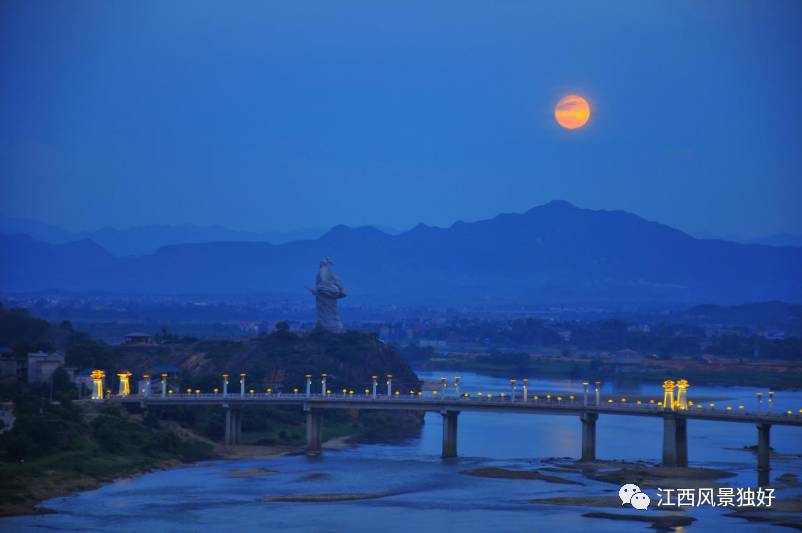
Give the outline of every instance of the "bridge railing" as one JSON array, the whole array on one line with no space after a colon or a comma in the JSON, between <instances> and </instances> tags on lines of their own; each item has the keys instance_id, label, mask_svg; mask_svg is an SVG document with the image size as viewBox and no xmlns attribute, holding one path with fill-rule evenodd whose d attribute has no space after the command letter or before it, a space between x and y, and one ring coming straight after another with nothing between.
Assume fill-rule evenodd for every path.
<instances>
[{"instance_id":1,"label":"bridge railing","mask_svg":"<svg viewBox=\"0 0 802 533\"><path fill-rule=\"evenodd\" d=\"M682 412L687 414L725 416L735 418L742 416L759 416L763 418L786 419L790 416L802 419L802 409L795 413L791 411L759 411L747 410L743 405L719 407L712 404L691 403L687 409L680 410L664 409L662 405L656 402L635 401L605 397L597 405L593 397L586 405L583 398L573 398L556 395L533 395L528 398L485 394L479 395L464 394L458 397L454 395L408 394L387 395L377 394L375 398L370 394L333 392L329 394L313 393L309 395L299 392L249 392L245 394L233 393L193 393L174 393L164 396L157 394L138 394L126 396L128 400L174 400L178 401L209 400L263 401L268 400L284 401L291 400L301 402L309 400L326 400L370 403L374 402L425 403L459 404L526 405L540 406L558 409L574 410L587 408L600 411L659 412Z\"/></svg>"}]
</instances>

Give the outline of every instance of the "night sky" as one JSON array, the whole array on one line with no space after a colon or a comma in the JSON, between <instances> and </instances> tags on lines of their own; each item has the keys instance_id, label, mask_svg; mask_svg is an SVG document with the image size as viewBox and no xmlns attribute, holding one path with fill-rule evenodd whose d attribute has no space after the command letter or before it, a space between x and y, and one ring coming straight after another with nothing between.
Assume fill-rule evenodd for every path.
<instances>
[{"instance_id":1,"label":"night sky","mask_svg":"<svg viewBox=\"0 0 802 533\"><path fill-rule=\"evenodd\" d=\"M114 1L5 1L0 4L0 214L46 221L75 231L156 223L220 224L246 230L280 230L362 224L407 228L419 222L443 226L523 210L558 198L584 207L628 210L698 235L746 238L782 232L802 233L802 1L784 1L472 1ZM552 111L560 97L573 93L586 97L593 110L588 125L572 132L558 127Z\"/></svg>"}]
</instances>

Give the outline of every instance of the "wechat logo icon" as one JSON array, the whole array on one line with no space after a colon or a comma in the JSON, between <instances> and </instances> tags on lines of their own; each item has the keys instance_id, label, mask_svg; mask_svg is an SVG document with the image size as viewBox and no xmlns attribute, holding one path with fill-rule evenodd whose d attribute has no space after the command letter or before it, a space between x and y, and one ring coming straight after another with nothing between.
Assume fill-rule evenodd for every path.
<instances>
[{"instance_id":1,"label":"wechat logo icon","mask_svg":"<svg viewBox=\"0 0 802 533\"><path fill-rule=\"evenodd\" d=\"M629 504L634 508L640 510L646 510L650 503L650 499L648 495L642 492L638 486L634 484L624 484L619 490L619 496L622 502L622 505Z\"/></svg>"}]
</instances>

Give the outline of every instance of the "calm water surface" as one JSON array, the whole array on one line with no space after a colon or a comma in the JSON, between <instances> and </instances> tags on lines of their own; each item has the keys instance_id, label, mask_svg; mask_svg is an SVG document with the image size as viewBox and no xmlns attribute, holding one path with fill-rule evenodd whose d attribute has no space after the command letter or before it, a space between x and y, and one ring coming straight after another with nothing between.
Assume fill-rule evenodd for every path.
<instances>
[{"instance_id":1,"label":"calm water surface","mask_svg":"<svg viewBox=\"0 0 802 533\"><path fill-rule=\"evenodd\" d=\"M439 458L442 428L439 414L428 414L420 437L399 444L361 445L347 450L327 451L317 459L298 456L261 460L213 461L189 467L144 475L77 495L49 500L45 505L57 514L0 519L1 531L228 531L343 532L500 531L651 531L648 523L616 522L581 517L586 511L611 510L527 504L528 499L556 496L615 495L618 487L569 474L557 474L583 482L583 486L552 484L538 481L476 478L460 473L469 468L486 467L533 468L552 458L579 456L580 424L576 416L519 415L464 412L459 417L459 460L442 462ZM690 466L705 466L737 472L737 477L725 482L729 486L755 486L755 455L741 448L757 443L756 428L750 424L717 423L688 421ZM660 419L618 416L600 416L597 427L597 456L601 459L647 460L660 461L662 428ZM772 477L788 472L802 476L802 459L789 455L802 453L802 428L773 427L772 446L784 456L772 459ZM689 529L700 532L725 527L731 531L788 531L782 528L725 517L710 508L690 511L697 520ZM381 499L330 503L263 503L263 495L378 492L391 494ZM716 404L754 407L756 389L745 387L692 387L690 398L705 396L731 399ZM463 391L507 392L507 380L462 372ZM531 390L579 393L582 385L576 382L532 380ZM774 406L779 410L802 408L802 392L779 392ZM605 394L657 394L661 391L605 384ZM229 478L230 471L256 468L273 469L277 474L250 478ZM440 373L418 372L422 379L437 380Z\"/></svg>"}]
</instances>

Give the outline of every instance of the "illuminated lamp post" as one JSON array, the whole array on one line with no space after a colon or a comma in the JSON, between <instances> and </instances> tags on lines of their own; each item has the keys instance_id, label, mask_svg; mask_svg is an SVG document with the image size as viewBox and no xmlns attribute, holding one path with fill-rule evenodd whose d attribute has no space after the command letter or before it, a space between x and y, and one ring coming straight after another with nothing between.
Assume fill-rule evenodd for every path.
<instances>
[{"instance_id":1,"label":"illuminated lamp post","mask_svg":"<svg viewBox=\"0 0 802 533\"><path fill-rule=\"evenodd\" d=\"M454 384L456 397L458 400L461 396L461 388L460 390L461 377L456 375L455 380L455 384Z\"/></svg>"},{"instance_id":2,"label":"illuminated lamp post","mask_svg":"<svg viewBox=\"0 0 802 533\"><path fill-rule=\"evenodd\" d=\"M327 394L327 386L326 388L327 382L327 375L328 374L325 373L321 374L321 395L326 396Z\"/></svg>"},{"instance_id":3,"label":"illuminated lamp post","mask_svg":"<svg viewBox=\"0 0 802 533\"><path fill-rule=\"evenodd\" d=\"M762 410L762 400L763 394L762 392L758 392L756 393L757 401L757 411L759 414Z\"/></svg>"},{"instance_id":4,"label":"illuminated lamp post","mask_svg":"<svg viewBox=\"0 0 802 533\"><path fill-rule=\"evenodd\" d=\"M148 374L143 374L143 379L145 382L145 388L143 392L144 396L148 397L150 395L151 379L150 375Z\"/></svg>"},{"instance_id":5,"label":"illuminated lamp post","mask_svg":"<svg viewBox=\"0 0 802 533\"><path fill-rule=\"evenodd\" d=\"M678 410L688 410L687 389L689 385L688 381L684 379L680 379L677 383L677 397L676 401Z\"/></svg>"},{"instance_id":6,"label":"illuminated lamp post","mask_svg":"<svg viewBox=\"0 0 802 533\"><path fill-rule=\"evenodd\" d=\"M441 377L440 380L441 384L441 388L443 396L443 398L445 398L447 393L447 388L448 384L447 379L446 377Z\"/></svg>"},{"instance_id":7,"label":"illuminated lamp post","mask_svg":"<svg viewBox=\"0 0 802 533\"><path fill-rule=\"evenodd\" d=\"M160 374L161 380L161 397L166 397L167 395L167 380L168 374L164 372Z\"/></svg>"},{"instance_id":8,"label":"illuminated lamp post","mask_svg":"<svg viewBox=\"0 0 802 533\"><path fill-rule=\"evenodd\" d=\"M662 386L664 390L664 394L662 406L665 411L667 409L674 410L675 404L674 394L675 382L672 380L665 380Z\"/></svg>"},{"instance_id":9,"label":"illuminated lamp post","mask_svg":"<svg viewBox=\"0 0 802 533\"><path fill-rule=\"evenodd\" d=\"M224 373L223 375L222 373L223 381L223 397L227 397L228 393L228 388L230 375L228 373Z\"/></svg>"},{"instance_id":10,"label":"illuminated lamp post","mask_svg":"<svg viewBox=\"0 0 802 533\"><path fill-rule=\"evenodd\" d=\"M392 374L387 374L386 377L387 395L388 399L393 397L392 396Z\"/></svg>"},{"instance_id":11,"label":"illuminated lamp post","mask_svg":"<svg viewBox=\"0 0 802 533\"><path fill-rule=\"evenodd\" d=\"M245 383L246 373L240 373L240 396L243 397L245 396Z\"/></svg>"},{"instance_id":12,"label":"illuminated lamp post","mask_svg":"<svg viewBox=\"0 0 802 533\"><path fill-rule=\"evenodd\" d=\"M773 404L774 392L770 390L769 392L768 390L768 396L767 409L770 414L772 412Z\"/></svg>"},{"instance_id":13,"label":"illuminated lamp post","mask_svg":"<svg viewBox=\"0 0 802 533\"><path fill-rule=\"evenodd\" d=\"M595 403L597 407L601 405L600 398L600 391L601 381L595 381Z\"/></svg>"},{"instance_id":14,"label":"illuminated lamp post","mask_svg":"<svg viewBox=\"0 0 802 533\"><path fill-rule=\"evenodd\" d=\"M589 382L585 381L584 381L582 385L583 385L583 392L584 390L583 397L583 404L586 408L588 405L588 400Z\"/></svg>"},{"instance_id":15,"label":"illuminated lamp post","mask_svg":"<svg viewBox=\"0 0 802 533\"><path fill-rule=\"evenodd\" d=\"M373 375L372 377L372 381L371 396L374 401L377 397L378 377L377 375Z\"/></svg>"},{"instance_id":16,"label":"illuminated lamp post","mask_svg":"<svg viewBox=\"0 0 802 533\"><path fill-rule=\"evenodd\" d=\"M517 388L517 381L516 379L512 379L510 380L511 386L511 401L514 402L516 398Z\"/></svg>"},{"instance_id":17,"label":"illuminated lamp post","mask_svg":"<svg viewBox=\"0 0 802 533\"><path fill-rule=\"evenodd\" d=\"M93 381L93 385L92 400L102 400L104 395L104 382L105 372L102 370L93 370L91 373L91 377Z\"/></svg>"},{"instance_id":18,"label":"illuminated lamp post","mask_svg":"<svg viewBox=\"0 0 802 533\"><path fill-rule=\"evenodd\" d=\"M306 396L307 398L311 397L311 392L312 376L311 374L307 374L305 375L306 383Z\"/></svg>"},{"instance_id":19,"label":"illuminated lamp post","mask_svg":"<svg viewBox=\"0 0 802 533\"><path fill-rule=\"evenodd\" d=\"M128 370L117 373L119 380L119 388L118 395L121 397L127 397L130 393L130 384L129 379L132 373Z\"/></svg>"},{"instance_id":20,"label":"illuminated lamp post","mask_svg":"<svg viewBox=\"0 0 802 533\"><path fill-rule=\"evenodd\" d=\"M528 401L528 384L529 380L530 379L526 378L522 380L523 382L523 401L526 402Z\"/></svg>"}]
</instances>

